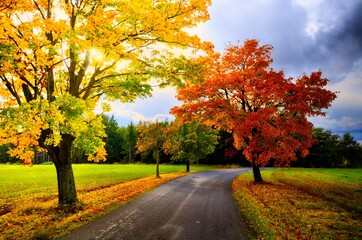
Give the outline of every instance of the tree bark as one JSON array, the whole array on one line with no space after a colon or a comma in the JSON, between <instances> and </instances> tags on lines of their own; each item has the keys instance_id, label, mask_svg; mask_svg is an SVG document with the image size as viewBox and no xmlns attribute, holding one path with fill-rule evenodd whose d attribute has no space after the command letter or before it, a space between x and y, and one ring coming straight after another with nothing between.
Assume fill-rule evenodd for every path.
<instances>
[{"instance_id":1,"label":"tree bark","mask_svg":"<svg viewBox=\"0 0 362 240\"><path fill-rule=\"evenodd\" d=\"M186 172L190 172L190 161L187 161L186 166Z\"/></svg>"},{"instance_id":2,"label":"tree bark","mask_svg":"<svg viewBox=\"0 0 362 240\"><path fill-rule=\"evenodd\" d=\"M258 183L262 183L263 182L260 170L260 167L256 164L254 158L252 162L253 174L254 178L254 182Z\"/></svg>"},{"instance_id":3,"label":"tree bark","mask_svg":"<svg viewBox=\"0 0 362 240\"><path fill-rule=\"evenodd\" d=\"M58 183L58 199L59 205L69 205L74 204L78 201L77 196L75 185L75 182L73 172L72 165L70 161L65 161L60 164L56 164L57 177Z\"/></svg>"},{"instance_id":4,"label":"tree bark","mask_svg":"<svg viewBox=\"0 0 362 240\"><path fill-rule=\"evenodd\" d=\"M159 170L159 166L160 154L158 150L156 153L156 177L159 178L160 178Z\"/></svg>"},{"instance_id":5,"label":"tree bark","mask_svg":"<svg viewBox=\"0 0 362 240\"><path fill-rule=\"evenodd\" d=\"M58 201L59 205L70 205L74 204L78 202L73 171L72 166L72 161L71 154L72 144L75 138L69 134L62 134L62 139L59 146L47 146L48 152L56 168L57 175L58 189Z\"/></svg>"},{"instance_id":6,"label":"tree bark","mask_svg":"<svg viewBox=\"0 0 362 240\"><path fill-rule=\"evenodd\" d=\"M131 153L132 149L130 146L129 151L128 157L129 159L129 165L131 162Z\"/></svg>"}]
</instances>

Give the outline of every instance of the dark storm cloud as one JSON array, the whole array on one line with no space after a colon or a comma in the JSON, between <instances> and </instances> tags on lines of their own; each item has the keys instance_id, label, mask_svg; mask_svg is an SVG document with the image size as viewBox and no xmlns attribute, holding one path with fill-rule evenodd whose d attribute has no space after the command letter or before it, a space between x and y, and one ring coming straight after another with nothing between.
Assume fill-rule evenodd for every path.
<instances>
[{"instance_id":1,"label":"dark storm cloud","mask_svg":"<svg viewBox=\"0 0 362 240\"><path fill-rule=\"evenodd\" d=\"M362 57L362 1L358 0L345 1L341 0L326 0L317 5L312 9L307 9L291 0L265 1L245 1L225 0L223 1L214 1L211 11L211 19L204 28L207 38L215 44L218 51L222 51L228 42L235 44L238 39L242 41L248 38L256 38L263 44L271 44L275 47L272 53L275 68L285 70L286 74L294 77L299 76L303 73L307 73L321 69L331 81L340 81L352 68L355 61ZM310 20L309 15L312 10L317 17L316 21L320 25L318 30L312 37L306 30Z\"/></svg>"},{"instance_id":2,"label":"dark storm cloud","mask_svg":"<svg viewBox=\"0 0 362 240\"><path fill-rule=\"evenodd\" d=\"M352 42L354 46L361 50L362 48L362 1L359 1L353 9L353 13L352 11L349 15L347 15L345 19L341 19L341 24L342 22L340 29L336 31L336 40L341 42L350 41Z\"/></svg>"},{"instance_id":3,"label":"dark storm cloud","mask_svg":"<svg viewBox=\"0 0 362 240\"><path fill-rule=\"evenodd\" d=\"M339 81L343 79L349 71L351 71L357 61L362 58L362 1L355 1L356 3L351 9L343 8L343 1L337 1L342 9L344 9L343 14L339 14L338 19L334 24L325 30L323 29L316 34L314 43L306 49L306 55L312 58L314 63L320 62L328 77L333 81ZM334 16L323 16L327 19L320 19L328 24L328 19ZM323 3L321 7L325 6Z\"/></svg>"}]
</instances>

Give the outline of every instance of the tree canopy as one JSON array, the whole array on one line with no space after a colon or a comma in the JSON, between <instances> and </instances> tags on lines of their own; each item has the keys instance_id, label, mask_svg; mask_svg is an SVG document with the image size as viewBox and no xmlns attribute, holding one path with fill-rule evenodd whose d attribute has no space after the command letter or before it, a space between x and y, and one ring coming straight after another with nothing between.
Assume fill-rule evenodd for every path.
<instances>
[{"instance_id":1,"label":"tree canopy","mask_svg":"<svg viewBox=\"0 0 362 240\"><path fill-rule=\"evenodd\" d=\"M352 137L350 133L345 133L339 142L339 146L340 154L342 157L343 161L345 161L347 167L361 167L362 163L362 146Z\"/></svg>"},{"instance_id":2,"label":"tree canopy","mask_svg":"<svg viewBox=\"0 0 362 240\"><path fill-rule=\"evenodd\" d=\"M152 152L153 156L156 160L156 177L160 177L159 170L160 154L163 150L163 146L166 139L166 129L169 123L165 122L157 122L153 123L149 122L144 122L137 125L137 130L139 134L136 145L137 152L141 154L147 154Z\"/></svg>"},{"instance_id":3,"label":"tree canopy","mask_svg":"<svg viewBox=\"0 0 362 240\"><path fill-rule=\"evenodd\" d=\"M195 121L190 123L181 124L177 121L173 121L167 130L167 137L164 143L163 147L166 153L172 155L171 160L177 162L186 163L186 172L190 172L190 163L196 163L202 158L209 154L213 153L219 137L217 131Z\"/></svg>"},{"instance_id":4,"label":"tree canopy","mask_svg":"<svg viewBox=\"0 0 362 240\"><path fill-rule=\"evenodd\" d=\"M216 53L208 64L204 82L196 84L189 84L186 88L178 90L178 99L183 101L183 106L172 108L172 113L186 121L197 120L201 122L232 133L236 149L243 149L243 153L253 166L255 181L262 181L259 166L265 166L272 158L276 165L288 165L291 161L296 160L296 152L305 157L308 153L308 148L313 144L312 129L312 124L308 121L307 117L326 114L321 110L327 108L336 97L335 93L325 89L328 79L322 77L322 71L314 72L309 75L304 74L296 79L285 77L283 71L275 71L271 66L272 60L271 55L272 45L259 45L257 40L252 39L245 41L243 45L229 45L223 54Z\"/></svg>"}]
</instances>

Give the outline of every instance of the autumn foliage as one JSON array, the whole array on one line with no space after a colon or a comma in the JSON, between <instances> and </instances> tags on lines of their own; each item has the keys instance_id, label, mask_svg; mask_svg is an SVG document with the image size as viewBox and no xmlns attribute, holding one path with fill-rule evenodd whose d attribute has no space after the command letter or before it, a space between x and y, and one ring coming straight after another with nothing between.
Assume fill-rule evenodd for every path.
<instances>
[{"instance_id":1,"label":"autumn foliage","mask_svg":"<svg viewBox=\"0 0 362 240\"><path fill-rule=\"evenodd\" d=\"M283 71L277 71L271 68L272 59L271 55L272 45L259 46L258 40L246 40L243 45L229 45L223 54L214 53L209 63L205 65L208 70L203 83L190 85L178 91L178 99L183 101L183 106L172 108L172 113L186 121L198 120L204 123L232 133L236 149L243 149L243 153L252 164L254 169L255 181L262 181L258 166L265 166L272 158L276 165L287 165L296 158L297 153L304 157L308 154L308 148L313 144L312 129L312 124L308 121L307 117L326 114L321 110L329 107L331 103L336 97L335 93L325 89L328 80L322 77L322 71L314 72L309 75L304 74L296 79L285 77Z\"/></svg>"},{"instance_id":2,"label":"autumn foliage","mask_svg":"<svg viewBox=\"0 0 362 240\"><path fill-rule=\"evenodd\" d=\"M77 199L71 164L72 160L71 152L72 148L83 150L92 161L100 161L105 159L106 154L102 140L104 131L101 117L93 112L97 105L102 105L103 112L109 110L109 105L99 104L100 100L128 102L140 97L149 96L151 91L150 79L157 79L159 85L179 84L185 76L181 63L187 63L188 59L174 55L172 49L191 49L195 51L209 48L212 44L202 44L199 38L184 31L200 22L206 21L209 17L207 9L211 4L211 0L160 0L154 1L148 0L126 1L100 0L7 0L0 3L0 80L1 84L0 91L1 104L0 121L0 144L11 144L12 148L10 154L24 160L24 164L31 164L35 151L46 151L56 166L59 184L59 204L75 203Z\"/></svg>"},{"instance_id":3,"label":"autumn foliage","mask_svg":"<svg viewBox=\"0 0 362 240\"><path fill-rule=\"evenodd\" d=\"M10 151L12 155L24 160L25 164L31 164L34 148L39 147L47 151L53 157L53 147L59 146L65 135L70 135L77 147L83 147L88 155L99 154L91 160L103 160L105 155L101 138L94 137L89 141L82 139L91 136L102 136L102 123L92 112L101 96L106 96L110 100L132 101L137 97L148 96L151 88L147 81L152 77L169 83L168 77L172 63L163 61L167 57L171 61L174 57L166 49L170 46L199 49L202 45L197 36L192 36L181 30L185 27L193 27L197 23L208 19L207 7L211 4L208 0L172 1L151 1L147 0L127 2L122 1L86 1L76 0L36 1L29 0L23 1L9 0L0 4L0 79L3 85L0 91L3 112L0 123L7 128L1 131L0 143L11 143L17 150ZM6 125L8 119L15 120L14 124ZM175 73L171 73L172 79L176 78ZM92 127L89 132L86 126Z\"/></svg>"},{"instance_id":4,"label":"autumn foliage","mask_svg":"<svg viewBox=\"0 0 362 240\"><path fill-rule=\"evenodd\" d=\"M167 122L157 122L155 123L145 122L141 123L136 127L139 134L136 145L137 152L141 154L148 154L152 152L153 156L156 161L156 177L159 177L159 171L160 155L163 150L163 145L166 138L166 133L165 135L166 128L168 124Z\"/></svg>"}]
</instances>

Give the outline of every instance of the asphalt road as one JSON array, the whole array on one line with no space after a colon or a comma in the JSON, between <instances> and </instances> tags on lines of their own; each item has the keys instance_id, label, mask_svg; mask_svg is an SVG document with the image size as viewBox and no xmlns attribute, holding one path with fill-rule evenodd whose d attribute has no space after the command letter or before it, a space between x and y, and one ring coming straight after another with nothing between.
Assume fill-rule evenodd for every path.
<instances>
[{"instance_id":1,"label":"asphalt road","mask_svg":"<svg viewBox=\"0 0 362 240\"><path fill-rule=\"evenodd\" d=\"M248 169L230 169L196 173L171 181L140 197L130 203L96 219L92 222L74 231L61 239L63 240L90 239L100 239L131 240L144 239L151 240L169 240L173 239L184 240L195 240L248 239L245 229L245 224L241 222L234 202L231 195L231 181L238 175L243 172L248 171Z\"/></svg>"}]
</instances>

